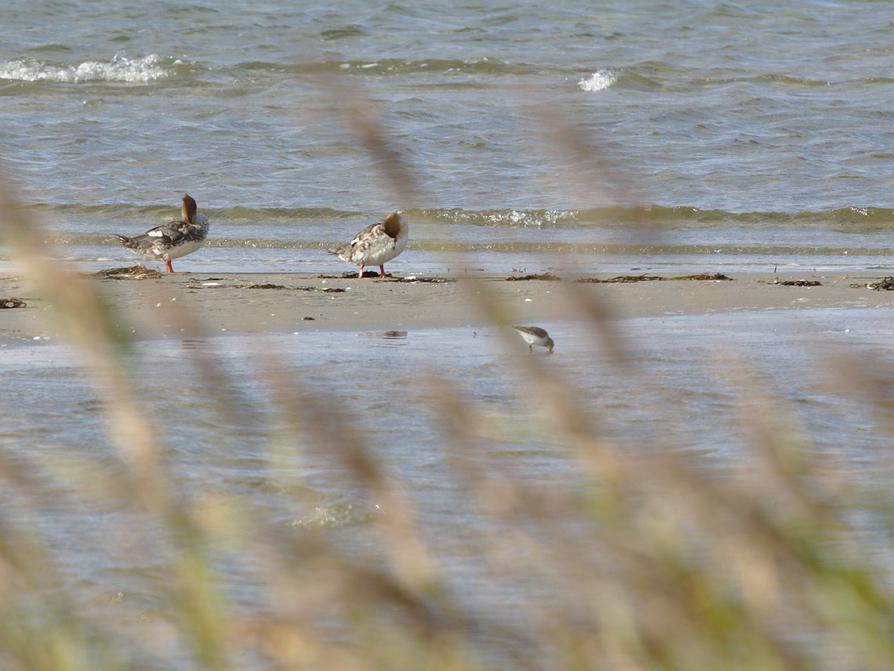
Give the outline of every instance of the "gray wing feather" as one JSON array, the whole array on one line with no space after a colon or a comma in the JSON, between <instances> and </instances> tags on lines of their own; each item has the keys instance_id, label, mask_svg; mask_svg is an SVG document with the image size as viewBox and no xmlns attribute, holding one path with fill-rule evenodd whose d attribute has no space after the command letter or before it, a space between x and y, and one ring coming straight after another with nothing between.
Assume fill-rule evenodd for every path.
<instances>
[{"instance_id":1,"label":"gray wing feather","mask_svg":"<svg viewBox=\"0 0 894 671\"><path fill-rule=\"evenodd\" d=\"M519 326L517 325L512 327L519 331L542 338L548 337L548 332L544 329L539 327L533 326Z\"/></svg>"},{"instance_id":2,"label":"gray wing feather","mask_svg":"<svg viewBox=\"0 0 894 671\"><path fill-rule=\"evenodd\" d=\"M338 256L344 261L357 264L370 255L371 250L395 244L395 240L388 236L382 223L374 223L361 230L348 244L328 250L329 252Z\"/></svg>"},{"instance_id":3,"label":"gray wing feather","mask_svg":"<svg viewBox=\"0 0 894 671\"><path fill-rule=\"evenodd\" d=\"M155 247L169 248L183 243L203 239L203 227L180 221L172 221L151 229L140 235L132 237L118 236L125 247L140 252L151 252Z\"/></svg>"}]
</instances>

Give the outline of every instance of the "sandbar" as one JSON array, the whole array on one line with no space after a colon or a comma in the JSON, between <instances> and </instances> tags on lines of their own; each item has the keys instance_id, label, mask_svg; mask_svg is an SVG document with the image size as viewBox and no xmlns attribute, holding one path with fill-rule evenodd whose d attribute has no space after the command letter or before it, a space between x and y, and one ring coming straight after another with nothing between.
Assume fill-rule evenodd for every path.
<instances>
[{"instance_id":1,"label":"sandbar","mask_svg":"<svg viewBox=\"0 0 894 671\"><path fill-rule=\"evenodd\" d=\"M882 278L866 274L745 274L726 280L649 279L624 282L580 282L573 275L554 282L543 279L508 281L505 275L483 275L471 277L432 277L377 279L294 273L243 273L209 274L180 272L151 279L87 279L98 287L124 329L136 338L176 337L186 331L208 335L333 330L389 329L400 330L483 325L492 322L495 309L503 320L526 324L583 318L585 311L580 298L604 306L611 318L698 314L735 310L796 310L805 308L884 307L894 306L894 292L868 289L867 285ZM0 310L0 343L65 338L52 319L55 307L32 293L25 278L0 275L0 298L22 298L27 307ZM781 282L819 282L818 286L786 286ZM606 280L612 276L595 276L587 279Z\"/></svg>"}]
</instances>

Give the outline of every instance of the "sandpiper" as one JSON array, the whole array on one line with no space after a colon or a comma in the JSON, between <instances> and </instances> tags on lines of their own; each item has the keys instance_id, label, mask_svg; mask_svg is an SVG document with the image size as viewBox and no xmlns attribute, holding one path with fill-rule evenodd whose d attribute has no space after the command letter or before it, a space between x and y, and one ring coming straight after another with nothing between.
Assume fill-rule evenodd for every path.
<instances>
[{"instance_id":1,"label":"sandpiper","mask_svg":"<svg viewBox=\"0 0 894 671\"><path fill-rule=\"evenodd\" d=\"M379 277L385 277L384 263L388 262L399 255L406 248L408 237L408 224L401 219L398 212L392 212L382 222L369 225L358 233L348 244L327 250L345 261L360 266L358 277L362 279L365 266L373 266L378 265L380 270Z\"/></svg>"},{"instance_id":2,"label":"sandpiper","mask_svg":"<svg viewBox=\"0 0 894 671\"><path fill-rule=\"evenodd\" d=\"M554 347L554 342L545 329L534 326L521 326L517 325L513 327L520 335L529 346L529 350L533 351L534 345L546 347L552 354Z\"/></svg>"},{"instance_id":3,"label":"sandpiper","mask_svg":"<svg viewBox=\"0 0 894 671\"><path fill-rule=\"evenodd\" d=\"M151 229L141 235L130 237L117 235L122 244L148 260L165 262L167 271L173 273L172 260L189 254L199 249L206 239L210 225L206 215L197 214L197 202L186 193L182 198L181 220L174 220Z\"/></svg>"}]
</instances>

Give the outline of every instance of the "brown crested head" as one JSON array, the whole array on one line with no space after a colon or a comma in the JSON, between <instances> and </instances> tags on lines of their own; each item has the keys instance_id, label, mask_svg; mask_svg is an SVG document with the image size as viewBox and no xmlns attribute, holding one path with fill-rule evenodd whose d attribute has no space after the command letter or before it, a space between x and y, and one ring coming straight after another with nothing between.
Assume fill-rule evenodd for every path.
<instances>
[{"instance_id":1,"label":"brown crested head","mask_svg":"<svg viewBox=\"0 0 894 671\"><path fill-rule=\"evenodd\" d=\"M188 194L184 194L182 203L181 214L181 220L186 223L193 223L197 212L197 202Z\"/></svg>"},{"instance_id":2,"label":"brown crested head","mask_svg":"<svg viewBox=\"0 0 894 671\"><path fill-rule=\"evenodd\" d=\"M393 212L386 217L383 222L385 233L391 238L396 239L400 234L402 227L402 222L398 212Z\"/></svg>"},{"instance_id":3,"label":"brown crested head","mask_svg":"<svg viewBox=\"0 0 894 671\"><path fill-rule=\"evenodd\" d=\"M551 337L547 337L544 344L548 349L550 353L552 353L554 349L554 342Z\"/></svg>"}]
</instances>

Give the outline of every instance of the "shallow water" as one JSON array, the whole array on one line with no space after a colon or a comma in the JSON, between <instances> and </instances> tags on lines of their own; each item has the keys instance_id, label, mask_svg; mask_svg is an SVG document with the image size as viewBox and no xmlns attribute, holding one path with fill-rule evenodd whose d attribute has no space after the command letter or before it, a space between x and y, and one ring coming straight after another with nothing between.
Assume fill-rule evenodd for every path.
<instances>
[{"instance_id":1,"label":"shallow water","mask_svg":"<svg viewBox=\"0 0 894 671\"><path fill-rule=\"evenodd\" d=\"M323 332L138 342L130 359L141 402L160 431L177 487L186 496L221 494L240 497L279 527L318 525L350 539L359 537L377 515L388 515L377 500L354 489L343 466L308 442L296 447L276 441L283 419L270 409L271 394L259 376L263 359L273 354L287 375L352 418L366 446L405 487L418 514L418 521L456 598L477 608L482 615L511 621L530 594L531 586L484 576L483 567L469 557L468 543L487 524L449 467L451 455L430 405L425 375L433 371L457 382L464 399L504 436L484 445L478 457L491 468L564 489L576 487L582 476L569 457L531 416L537 405L535 389L520 383L495 329L460 328L398 332ZM852 467L861 485L882 486L891 471L885 455L890 439L864 399L849 399L836 393L826 355L843 352L868 357L876 369L894 366L889 340L891 311L883 309L826 309L822 310L742 312L634 319L621 322L636 371L619 370L583 326L569 322L546 324L557 343L556 353L534 352L543 365L560 369L579 390L578 396L605 434L631 449L686 449L709 470L740 466L747 457L747 432L740 423L741 395L723 372L731 361L748 371L791 419L793 434L810 435L818 448ZM95 465L114 464L114 453L105 435L104 407L80 369L75 351L60 345L42 342L0 348L4 419L0 450L51 465L70 454ZM35 528L53 546L75 600L114 618L119 600L128 613L152 613L162 606L145 580L164 570L164 558L151 542L153 535L132 513L90 505L39 504L31 508L7 491L3 506L14 522ZM222 577L236 602L247 608L260 607L262 596L249 570L224 564ZM195 362L207 354L231 377L216 393L203 381ZM129 551L114 548L122 535ZM132 538L136 527L147 548Z\"/></svg>"},{"instance_id":2,"label":"shallow water","mask_svg":"<svg viewBox=\"0 0 894 671\"><path fill-rule=\"evenodd\" d=\"M532 252L550 252L554 244L583 245L594 267L626 265L605 239L640 245L664 263L687 263L667 245L692 244L700 255L723 249L757 258L740 264L753 269L801 255L835 255L860 268L860 250L888 254L894 171L891 125L894 91L887 35L894 20L894 6L878 2L821 3L798 0L778 7L759 2L586 2L453 4L351 1L338 3L222 2L185 6L156 1L138 6L116 0L92 8L61 0L44 4L12 0L0 25L0 151L28 201L42 204L66 256L85 263L121 253L110 236L140 232L176 213L179 195L188 190L212 216L212 237L233 256L209 248L183 263L205 269L234 261L243 269L264 270L304 264L309 249L349 238L360 226L396 207L410 211L412 254L455 245L477 253L499 240L499 265L532 264ZM416 176L420 193L415 203L399 202L337 108L354 94L369 98ZM599 147L599 166L578 165L548 137L558 120L542 116L543 101L572 122L574 145ZM638 232L641 225L672 232L672 239Z\"/></svg>"}]
</instances>

